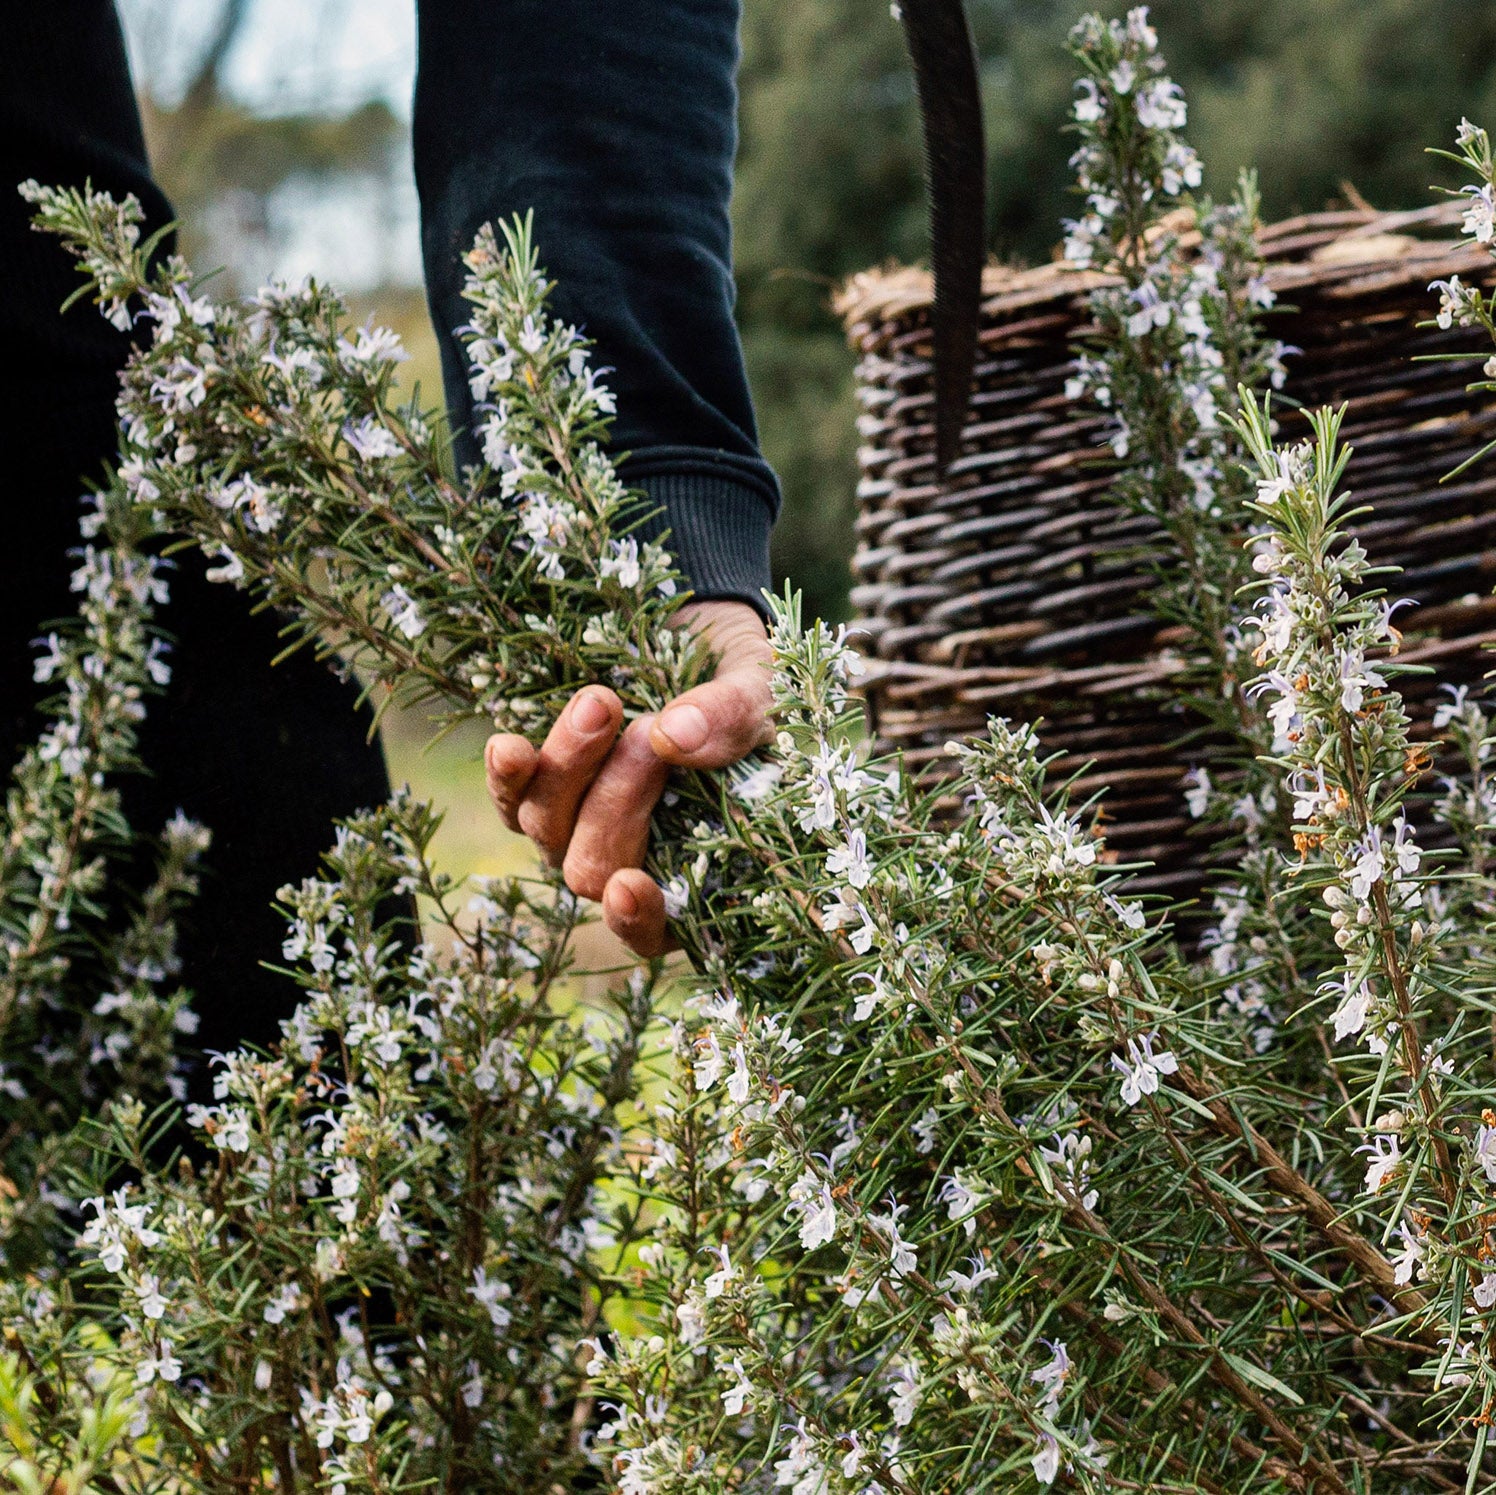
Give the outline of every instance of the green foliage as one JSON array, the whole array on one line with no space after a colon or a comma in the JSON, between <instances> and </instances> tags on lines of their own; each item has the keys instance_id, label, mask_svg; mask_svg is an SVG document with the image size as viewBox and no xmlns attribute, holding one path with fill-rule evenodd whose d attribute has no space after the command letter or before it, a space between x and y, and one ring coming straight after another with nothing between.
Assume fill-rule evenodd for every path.
<instances>
[{"instance_id":1,"label":"green foliage","mask_svg":"<svg viewBox=\"0 0 1496 1495\"><path fill-rule=\"evenodd\" d=\"M1493 971L1487 716L1461 696L1446 716L1472 767L1441 801L1459 851L1426 858L1415 821L1422 760L1409 741L1394 615L1350 538L1337 413L1319 412L1310 442L1279 448L1265 406L1224 379L1270 379L1274 360L1254 320L1253 196L1202 215L1199 263L1174 239L1134 242L1193 177L1178 98L1144 11L1074 32L1087 205L1070 239L1122 275L1098 305L1099 340L1073 394L1105 391L1118 419L1118 499L1181 541L1179 573L1160 567L1159 605L1187 625L1186 683L1262 671L1228 711L1255 811L1262 919L1294 911L1222 967L1199 966L1163 907L1132 898L1087 807L1051 780L1036 729L999 720L950 751L967 813L950 822L899 765L853 746L855 655L790 596L774 606L775 747L720 776L678 776L648 854L696 976L673 1037L674 1080L648 1113L622 1111L652 1005L647 978L630 982L609 1035L562 1023L544 996L570 912L493 890L463 927L427 864L431 817L404 798L345 827L321 877L286 890L288 961L306 994L277 1054L228 1056L217 1104L188 1114L209 1162L161 1170L140 1105L116 1105L111 1132L134 1181L91 1199L81 1243L99 1270L62 1272L56 1294L12 1283L5 1323L28 1362L10 1373L17 1456L44 1445L62 1467L120 1366L136 1384L131 1437L111 1456L119 1488L266 1489L542 1488L591 1467L625 1495L880 1495L1047 1487L1321 1495L1496 1489L1485 1429L1496 1394L1496 1117L1489 1100ZM176 259L148 271L131 203L30 185L41 219L78 257L104 313L151 324L123 379L120 494L212 555L215 576L281 608L301 640L353 650L375 692L542 735L577 682L605 678L633 716L655 708L710 662L666 621L680 599L667 554L626 531L635 508L602 453L612 401L576 333L553 322L528 223L483 233L468 256L468 347L484 465L453 474L426 413L392 398L393 337L352 329L326 289L269 287L244 306L209 305ZM1496 244L1490 143L1462 124L1471 236ZM420 891L443 911L444 947L414 947L388 897ZM630 1310L609 1323L598 1308L621 1286L611 1253L634 1244ZM88 1354L103 1366L81 1411L58 1392ZM1266 1021L1245 983L1291 969ZM594 1451L583 1436L599 1393L614 1400ZM1446 314L1481 314L1446 286Z\"/></svg>"},{"instance_id":2,"label":"green foliage","mask_svg":"<svg viewBox=\"0 0 1496 1495\"><path fill-rule=\"evenodd\" d=\"M853 360L827 305L827 285L854 271L888 261L913 262L925 254L919 127L901 34L880 0L747 0L743 35L742 132L735 216L741 318L763 439L784 480L787 510L775 543L775 570L804 588L811 610L845 617L846 560L851 555L854 475L844 460ZM1153 18L1168 34L1173 71L1191 100L1191 138L1206 165L1205 189L1220 201L1231 197L1242 169L1257 170L1268 220L1338 202L1347 181L1380 209L1423 207L1432 172L1407 141L1451 137L1461 115L1496 115L1496 15L1452 0L1220 0L1161 0ZM972 0L968 7L979 48L988 138L992 252L998 259L1041 263L1053 253L1059 218L1075 214L1066 135L1074 74L1055 41L1088 7L1080 0Z\"/></svg>"},{"instance_id":3,"label":"green foliage","mask_svg":"<svg viewBox=\"0 0 1496 1495\"><path fill-rule=\"evenodd\" d=\"M196 865L210 837L180 814L153 840L130 827L120 812L119 777L135 768L136 733L148 700L169 678L165 643L152 624L156 607L165 599L164 565L139 547L150 526L117 490L99 496L83 524L85 539L72 582L81 599L78 616L42 641L34 679L49 686L44 729L15 765L0 817L0 1053L0 1257L15 1271L47 1257L58 1174L77 1153L76 1123L120 1093L152 1093L175 1081L174 1032L194 1026L185 991L177 987L176 915L196 889ZM155 874L143 888L130 885L141 850L155 863Z\"/></svg>"}]
</instances>

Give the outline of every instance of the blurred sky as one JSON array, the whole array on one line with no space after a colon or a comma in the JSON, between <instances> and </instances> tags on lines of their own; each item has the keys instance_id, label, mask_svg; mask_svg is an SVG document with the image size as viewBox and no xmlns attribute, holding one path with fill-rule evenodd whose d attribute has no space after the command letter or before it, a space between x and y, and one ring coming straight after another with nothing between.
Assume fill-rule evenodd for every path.
<instances>
[{"instance_id":1,"label":"blurred sky","mask_svg":"<svg viewBox=\"0 0 1496 1495\"><path fill-rule=\"evenodd\" d=\"M414 72L414 0L250 0L247 17L223 68L225 91L259 114L346 113L373 99L385 100L400 119L408 121ZM288 181L271 196L252 232L236 219L238 205L231 194L218 203L203 228L216 242L215 262L230 265L240 286L312 274L357 294L385 285L417 285L421 278L418 214L407 145L394 159L386 176ZM177 102L221 10L222 0L118 0L137 86L168 108Z\"/></svg>"},{"instance_id":2,"label":"blurred sky","mask_svg":"<svg viewBox=\"0 0 1496 1495\"><path fill-rule=\"evenodd\" d=\"M251 0L248 17L225 68L226 89L243 102L268 114L312 109L339 114L373 98L382 98L405 119L409 117L414 64L414 0ZM186 75L220 12L218 0L118 0L137 77L168 106L177 100Z\"/></svg>"}]
</instances>

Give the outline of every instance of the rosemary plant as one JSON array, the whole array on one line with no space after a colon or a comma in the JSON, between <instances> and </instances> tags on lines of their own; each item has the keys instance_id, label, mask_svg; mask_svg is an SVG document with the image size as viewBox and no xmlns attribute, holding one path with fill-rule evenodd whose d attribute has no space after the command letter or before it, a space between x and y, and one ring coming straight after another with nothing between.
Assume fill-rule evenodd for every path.
<instances>
[{"instance_id":1,"label":"rosemary plant","mask_svg":"<svg viewBox=\"0 0 1496 1495\"><path fill-rule=\"evenodd\" d=\"M1071 804L1031 726L995 720L978 740L953 744L966 813L948 822L906 774L854 746L856 656L788 597L774 604L776 745L722 776L680 775L650 853L692 968L683 1006L661 1004L647 972L618 990L606 1029L564 1016L553 998L571 907L512 888L481 889L470 919L426 858L432 817L403 796L344 827L320 877L285 889L286 963L304 996L277 1052L224 1059L217 1104L189 1113L200 1152L163 1171L143 1105L115 1104L71 1265L10 1287L0 1393L18 1487L129 1490L617 1489L625 1495L1085 1490L1328 1492L1496 1490L1487 1433L1496 1399L1496 1110L1490 1109L1489 721L1465 695L1444 719L1470 763L1441 800L1464 850L1446 865L1423 853L1406 811L1426 765L1406 733L1393 614L1351 536L1336 413L1320 413L1308 442L1282 447L1248 380L1272 382L1277 353L1258 331L1253 199L1198 212L1199 250L1152 215L1196 175L1145 11L1077 30L1087 210L1071 241L1118 271L1076 393L1107 391L1126 467L1118 498L1178 540L1179 572L1159 575L1160 606L1192 639L1180 690L1235 679L1219 718L1275 851L1255 864L1277 943L1261 964L1292 972L1267 1023L1234 965L1205 974L1111 864L1087 806ZM639 715L699 678L704 649L668 625L682 588L604 452L611 401L579 332L554 320L528 223L481 234L469 257L467 342L484 464L452 472L427 413L391 401L392 336L356 328L323 286L270 287L243 307L208 304L179 260L151 266L131 203L30 185L40 220L75 252L106 315L151 325L121 384L120 504L145 530L179 532L211 553L218 577L283 610L293 639L358 666L380 702L416 700L539 736L577 684L605 679ZM637 1064L652 1020L668 1026L668 1077L640 1089ZM442 938L427 943L388 899L418 891L436 911Z\"/></svg>"}]
</instances>

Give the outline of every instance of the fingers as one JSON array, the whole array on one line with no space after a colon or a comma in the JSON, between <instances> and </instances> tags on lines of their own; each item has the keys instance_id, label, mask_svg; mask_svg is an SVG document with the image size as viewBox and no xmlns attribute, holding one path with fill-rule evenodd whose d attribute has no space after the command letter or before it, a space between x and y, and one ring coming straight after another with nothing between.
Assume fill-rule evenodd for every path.
<instances>
[{"instance_id":1,"label":"fingers","mask_svg":"<svg viewBox=\"0 0 1496 1495\"><path fill-rule=\"evenodd\" d=\"M532 772L516 805L517 827L537 845L550 863L560 863L570 840L580 804L614 744L622 718L622 704L611 690L591 685L574 696L552 728L540 750Z\"/></svg>"},{"instance_id":2,"label":"fingers","mask_svg":"<svg viewBox=\"0 0 1496 1495\"><path fill-rule=\"evenodd\" d=\"M646 873L636 868L624 868L616 872L607 880L602 899L603 916L608 928L640 957L648 960L678 947L668 931L663 891Z\"/></svg>"},{"instance_id":3,"label":"fingers","mask_svg":"<svg viewBox=\"0 0 1496 1495\"><path fill-rule=\"evenodd\" d=\"M517 734L496 734L486 744L485 761L489 794L501 818L511 830L531 836L553 860L558 860L569 836L576 809L596 769L610 748L622 718L622 705L612 691L594 685L573 696L539 750Z\"/></svg>"},{"instance_id":4,"label":"fingers","mask_svg":"<svg viewBox=\"0 0 1496 1495\"><path fill-rule=\"evenodd\" d=\"M665 786L670 767L649 746L653 719L645 716L629 724L590 785L577 816L561 869L569 888L579 896L600 901L609 880L621 868L640 868L646 851L651 814Z\"/></svg>"},{"instance_id":5,"label":"fingers","mask_svg":"<svg viewBox=\"0 0 1496 1495\"><path fill-rule=\"evenodd\" d=\"M554 861L564 856L564 876L575 893L601 902L606 925L641 958L652 958L677 947L668 932L663 892L640 867L647 844L650 818L670 771L649 746L651 720L637 720L615 743L621 710L611 692L597 690L608 710L601 730L592 714L576 711L577 701L595 693L589 689L573 700L539 751L517 734L498 734L489 740L485 754L489 793L506 825L535 839Z\"/></svg>"},{"instance_id":6,"label":"fingers","mask_svg":"<svg viewBox=\"0 0 1496 1495\"><path fill-rule=\"evenodd\" d=\"M520 801L538 765L540 753L524 738L516 734L498 734L489 738L485 748L485 764L488 793L503 822L512 831L519 832L518 809Z\"/></svg>"},{"instance_id":7,"label":"fingers","mask_svg":"<svg viewBox=\"0 0 1496 1495\"><path fill-rule=\"evenodd\" d=\"M650 739L655 751L668 762L685 767L716 769L737 761L755 748L773 740L773 731L769 716L773 701L766 671L756 663L720 674L714 679L682 694L659 715Z\"/></svg>"},{"instance_id":8,"label":"fingers","mask_svg":"<svg viewBox=\"0 0 1496 1495\"><path fill-rule=\"evenodd\" d=\"M719 768L738 760L754 748L772 740L770 717L773 702L768 669L772 656L762 620L754 610L739 602L706 602L683 609L678 619L704 635L719 658L714 678L679 696L662 711L650 739L657 754L674 765L705 769Z\"/></svg>"},{"instance_id":9,"label":"fingers","mask_svg":"<svg viewBox=\"0 0 1496 1495\"><path fill-rule=\"evenodd\" d=\"M673 700L659 718L641 717L620 733L623 706L614 692L593 684L574 696L538 751L523 738L505 733L491 738L485 751L489 792L505 824L533 840L577 895L603 903L606 923L638 953L649 957L672 947L661 889L641 870L652 814L672 766L712 769L728 765L773 738L768 664L772 655L762 620L754 609L737 600L688 603L674 620L704 636L716 660L716 677Z\"/></svg>"}]
</instances>

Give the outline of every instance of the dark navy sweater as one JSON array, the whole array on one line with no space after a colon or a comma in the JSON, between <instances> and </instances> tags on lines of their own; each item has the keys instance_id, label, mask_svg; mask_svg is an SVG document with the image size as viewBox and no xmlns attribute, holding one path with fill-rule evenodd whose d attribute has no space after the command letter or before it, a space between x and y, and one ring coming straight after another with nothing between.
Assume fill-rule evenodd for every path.
<instances>
[{"instance_id":1,"label":"dark navy sweater","mask_svg":"<svg viewBox=\"0 0 1496 1495\"><path fill-rule=\"evenodd\" d=\"M459 257L482 222L533 208L540 261L558 285L555 306L590 335L619 398L613 446L631 454L621 473L666 511L678 560L700 597L738 597L762 608L760 590L769 584L768 537L780 498L775 478L760 454L733 309L729 208L735 147L739 0L420 0L414 144L430 305L442 341L447 398L456 426L468 423L469 399L453 328L465 320Z\"/></svg>"},{"instance_id":2,"label":"dark navy sweater","mask_svg":"<svg viewBox=\"0 0 1496 1495\"><path fill-rule=\"evenodd\" d=\"M624 474L666 510L676 552L699 595L761 601L777 484L759 454L732 309L728 207L735 138L736 0L421 0L415 142L431 303L457 425L471 416L453 328L463 321L458 258L481 222L533 207L542 262L558 283L557 310L595 338L619 399L615 448L632 452ZM171 210L151 177L112 0L51 0L9 7L0 64L0 334L13 378L0 412L7 545L0 554L0 770L37 731L30 645L47 619L72 612L67 549L78 544L78 494L115 450L113 395L129 342L86 306L57 315L79 278L53 237L36 234L13 184L25 178L136 193L155 227ZM270 904L278 886L313 871L334 817L380 801L388 791L382 761L348 687L305 652L270 667L281 643L272 614L251 615L240 595L206 581L200 556L180 554L165 624L175 635L171 696L147 715L140 752L153 774L127 786L131 822L150 830L181 806L215 831L208 875L183 943L184 979L198 989L203 1049L270 1041L297 996L293 985L256 964L276 953L284 926Z\"/></svg>"},{"instance_id":3,"label":"dark navy sweater","mask_svg":"<svg viewBox=\"0 0 1496 1495\"><path fill-rule=\"evenodd\" d=\"M700 597L738 597L762 608L761 589L769 584L768 535L779 501L778 483L760 453L733 310L729 208L735 147L739 0L419 0L414 145L430 306L442 349L446 391L455 429L470 424L470 402L454 328L465 321L460 256L482 223L533 208L541 262L558 285L555 308L591 336L619 399L613 451L630 454L622 475L666 512L676 556ZM41 360L116 366L124 340L83 308L60 321L55 309L78 281L54 240L32 234L11 180L24 176L136 192L156 222L170 213L149 175L111 5L105 0L58 0L13 17L0 82L0 332L26 340Z\"/></svg>"}]
</instances>

